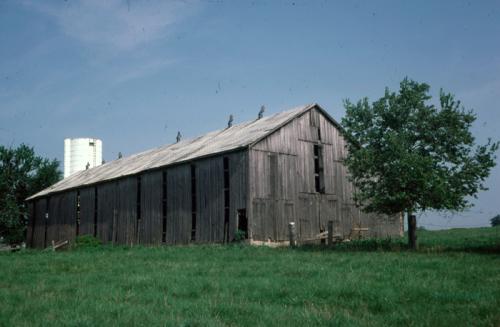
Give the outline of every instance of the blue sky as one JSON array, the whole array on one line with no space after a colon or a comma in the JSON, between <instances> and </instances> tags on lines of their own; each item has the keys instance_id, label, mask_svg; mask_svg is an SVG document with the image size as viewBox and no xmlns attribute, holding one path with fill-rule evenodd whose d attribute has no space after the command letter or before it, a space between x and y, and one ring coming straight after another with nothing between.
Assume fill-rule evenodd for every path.
<instances>
[{"instance_id":1,"label":"blue sky","mask_svg":"<svg viewBox=\"0 0 500 327\"><path fill-rule=\"evenodd\" d=\"M236 122L255 118L261 105L265 105L269 114L306 103L317 102L339 121L344 114L342 99L356 100L367 95L372 101L382 95L385 87L395 89L405 76L430 84L434 95L442 88L455 94L465 107L474 109L479 117L473 131L481 144L489 137L500 141L500 2L496 1L242 1L138 1L134 0L44 1L29 0L11 1L0 0L0 144L14 146L23 142L33 146L39 154L63 160L63 138L68 137L97 137L103 139L104 159L113 160L120 151L126 155L174 141L178 130L187 138L226 126L228 114L233 114ZM490 218L499 212L500 168L496 167L488 181L489 191L480 193L475 207L466 213L438 215L432 213L420 217L420 223L430 228L487 225Z\"/></svg>"}]
</instances>

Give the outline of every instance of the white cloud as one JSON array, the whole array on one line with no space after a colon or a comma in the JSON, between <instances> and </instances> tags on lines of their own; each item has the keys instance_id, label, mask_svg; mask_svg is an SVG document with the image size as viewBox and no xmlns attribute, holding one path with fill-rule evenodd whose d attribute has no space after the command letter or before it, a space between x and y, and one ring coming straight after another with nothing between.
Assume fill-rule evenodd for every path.
<instances>
[{"instance_id":1,"label":"white cloud","mask_svg":"<svg viewBox=\"0 0 500 327\"><path fill-rule=\"evenodd\" d=\"M113 50L131 50L143 45L162 38L168 35L170 26L186 17L197 7L195 2L187 1L157 1L111 0L93 0L71 1L53 3L27 0L26 5L53 17L61 28L63 33L90 46L97 46Z\"/></svg>"}]
</instances>

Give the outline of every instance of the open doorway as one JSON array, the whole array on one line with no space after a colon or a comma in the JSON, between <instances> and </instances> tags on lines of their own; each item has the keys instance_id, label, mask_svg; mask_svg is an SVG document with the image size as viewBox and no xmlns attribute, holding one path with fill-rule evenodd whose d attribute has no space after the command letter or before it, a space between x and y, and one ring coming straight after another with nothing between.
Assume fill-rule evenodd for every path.
<instances>
[{"instance_id":1,"label":"open doorway","mask_svg":"<svg viewBox=\"0 0 500 327\"><path fill-rule=\"evenodd\" d=\"M238 209L237 212L238 216L237 233L236 238L244 239L248 239L248 222L246 214L246 209Z\"/></svg>"}]
</instances>

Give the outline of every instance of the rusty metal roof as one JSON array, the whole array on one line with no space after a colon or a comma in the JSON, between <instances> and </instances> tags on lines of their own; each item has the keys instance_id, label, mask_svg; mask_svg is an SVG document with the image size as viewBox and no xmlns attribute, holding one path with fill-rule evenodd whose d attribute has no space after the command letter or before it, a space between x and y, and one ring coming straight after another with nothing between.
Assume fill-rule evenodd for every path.
<instances>
[{"instance_id":1,"label":"rusty metal roof","mask_svg":"<svg viewBox=\"0 0 500 327\"><path fill-rule=\"evenodd\" d=\"M198 158L210 156L247 147L264 138L290 121L307 111L315 107L323 111L317 104L310 104L251 121L241 123L225 129L214 131L190 140L183 140L177 143L166 145L112 161L96 167L76 173L41 191L26 199L31 200L39 197L66 190L90 185L122 177L136 174L145 171L176 164L193 160Z\"/></svg>"}]
</instances>

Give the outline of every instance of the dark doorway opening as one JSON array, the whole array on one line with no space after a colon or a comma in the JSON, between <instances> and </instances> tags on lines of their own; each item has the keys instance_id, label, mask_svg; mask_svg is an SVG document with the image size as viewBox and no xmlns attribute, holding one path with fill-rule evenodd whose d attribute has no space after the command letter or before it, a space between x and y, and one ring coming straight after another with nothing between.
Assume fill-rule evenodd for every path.
<instances>
[{"instance_id":1,"label":"dark doorway opening","mask_svg":"<svg viewBox=\"0 0 500 327\"><path fill-rule=\"evenodd\" d=\"M320 144L315 144L313 149L314 159L314 167L315 187L315 191L319 193L325 193L324 174L323 150L323 148Z\"/></svg>"},{"instance_id":2,"label":"dark doorway opening","mask_svg":"<svg viewBox=\"0 0 500 327\"><path fill-rule=\"evenodd\" d=\"M238 230L243 234L244 238L244 239L248 239L248 222L246 214L246 209L239 209L237 210L238 216Z\"/></svg>"}]
</instances>

